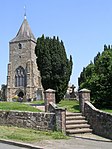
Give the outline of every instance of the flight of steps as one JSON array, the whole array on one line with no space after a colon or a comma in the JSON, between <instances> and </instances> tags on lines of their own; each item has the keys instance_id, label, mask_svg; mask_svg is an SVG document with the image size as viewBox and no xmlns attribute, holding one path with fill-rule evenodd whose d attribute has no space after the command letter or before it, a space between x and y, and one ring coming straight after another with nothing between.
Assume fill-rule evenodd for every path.
<instances>
[{"instance_id":1,"label":"flight of steps","mask_svg":"<svg viewBox=\"0 0 112 149\"><path fill-rule=\"evenodd\" d=\"M86 121L84 116L82 116L82 113L71 113L67 112L66 115L66 134L70 136L75 135L73 134L88 133L92 133L92 129L90 129L90 126L87 121Z\"/></svg>"}]
</instances>

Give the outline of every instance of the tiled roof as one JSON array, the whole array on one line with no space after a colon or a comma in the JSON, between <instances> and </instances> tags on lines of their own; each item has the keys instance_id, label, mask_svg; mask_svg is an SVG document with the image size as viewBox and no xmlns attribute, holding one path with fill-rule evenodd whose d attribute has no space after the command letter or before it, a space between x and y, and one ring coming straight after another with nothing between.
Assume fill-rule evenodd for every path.
<instances>
[{"instance_id":1,"label":"tiled roof","mask_svg":"<svg viewBox=\"0 0 112 149\"><path fill-rule=\"evenodd\" d=\"M14 38L9 42L13 42L25 40L32 40L36 42L36 39L33 34L27 21L27 19L24 19L24 20L15 38Z\"/></svg>"}]
</instances>

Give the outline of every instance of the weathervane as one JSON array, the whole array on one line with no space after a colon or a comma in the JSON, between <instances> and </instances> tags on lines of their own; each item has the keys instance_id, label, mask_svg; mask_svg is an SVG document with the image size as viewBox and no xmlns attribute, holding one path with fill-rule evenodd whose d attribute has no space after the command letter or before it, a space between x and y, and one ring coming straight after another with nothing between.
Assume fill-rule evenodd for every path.
<instances>
[{"instance_id":1,"label":"weathervane","mask_svg":"<svg viewBox=\"0 0 112 149\"><path fill-rule=\"evenodd\" d=\"M26 7L24 5L24 17L26 20Z\"/></svg>"}]
</instances>

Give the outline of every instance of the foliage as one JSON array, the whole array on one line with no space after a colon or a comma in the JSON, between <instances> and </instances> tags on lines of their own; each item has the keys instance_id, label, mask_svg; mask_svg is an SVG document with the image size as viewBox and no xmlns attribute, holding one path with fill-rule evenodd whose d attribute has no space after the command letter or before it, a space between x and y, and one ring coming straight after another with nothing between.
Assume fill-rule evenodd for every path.
<instances>
[{"instance_id":1,"label":"foliage","mask_svg":"<svg viewBox=\"0 0 112 149\"><path fill-rule=\"evenodd\" d=\"M31 129L27 128L29 129L14 127L0 126L0 139L7 139L19 141L24 142L37 142L41 140L57 139L67 139L67 138L63 133L59 132L45 131L40 131Z\"/></svg>"},{"instance_id":2,"label":"foliage","mask_svg":"<svg viewBox=\"0 0 112 149\"><path fill-rule=\"evenodd\" d=\"M58 103L64 96L66 92L68 85L69 79L70 81L70 77L72 70L72 58L70 55L70 60L68 59L66 54L64 45L62 41L60 42L58 37L57 36L57 40L55 36L54 35L53 39L48 37L45 38L43 34L42 37L37 39L37 42L36 46L35 51L37 58L37 65L39 70L41 74L42 80L41 79L43 87L45 90L49 88L56 90L56 102Z\"/></svg>"},{"instance_id":3,"label":"foliage","mask_svg":"<svg viewBox=\"0 0 112 149\"><path fill-rule=\"evenodd\" d=\"M38 112L40 112L40 110L31 106L30 105L17 102L0 102L0 110L5 110L9 111L12 110L25 111Z\"/></svg>"},{"instance_id":4,"label":"foliage","mask_svg":"<svg viewBox=\"0 0 112 149\"><path fill-rule=\"evenodd\" d=\"M1 86L1 99L2 101L6 101L6 91L7 85L3 84Z\"/></svg>"},{"instance_id":5,"label":"foliage","mask_svg":"<svg viewBox=\"0 0 112 149\"><path fill-rule=\"evenodd\" d=\"M75 100L71 100L65 99L66 100L61 100L58 105L60 107L66 108L68 110L66 111L73 112L80 112L79 107L79 101Z\"/></svg>"},{"instance_id":6,"label":"foliage","mask_svg":"<svg viewBox=\"0 0 112 149\"><path fill-rule=\"evenodd\" d=\"M96 57L94 58L94 62L92 62L85 68L83 68L83 71L82 71L78 80L79 85L79 89L86 88L91 90L91 99L95 105L96 106L99 108L100 107L105 107L109 108L112 107L112 47L110 46L106 47L108 46L104 45L104 51L102 53L98 53Z\"/></svg>"}]
</instances>

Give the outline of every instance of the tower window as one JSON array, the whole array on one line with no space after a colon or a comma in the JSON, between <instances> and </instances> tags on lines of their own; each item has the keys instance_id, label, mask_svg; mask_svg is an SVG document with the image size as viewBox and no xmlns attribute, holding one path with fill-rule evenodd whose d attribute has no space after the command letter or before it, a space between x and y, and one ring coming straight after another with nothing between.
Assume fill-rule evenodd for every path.
<instances>
[{"instance_id":1,"label":"tower window","mask_svg":"<svg viewBox=\"0 0 112 149\"><path fill-rule=\"evenodd\" d=\"M15 87L23 86L24 88L26 85L26 76L25 71L23 67L19 66L16 70L15 77Z\"/></svg>"},{"instance_id":2,"label":"tower window","mask_svg":"<svg viewBox=\"0 0 112 149\"><path fill-rule=\"evenodd\" d=\"M19 49L22 49L22 44L20 42L18 45Z\"/></svg>"}]
</instances>

